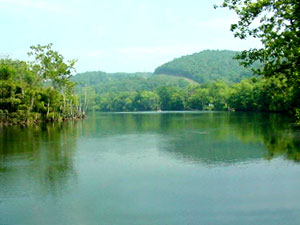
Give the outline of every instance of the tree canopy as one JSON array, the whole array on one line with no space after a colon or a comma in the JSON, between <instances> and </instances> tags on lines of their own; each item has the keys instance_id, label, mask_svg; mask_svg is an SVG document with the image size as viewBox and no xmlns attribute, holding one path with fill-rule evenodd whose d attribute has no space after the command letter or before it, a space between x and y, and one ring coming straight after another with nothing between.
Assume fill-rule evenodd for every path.
<instances>
[{"instance_id":1,"label":"tree canopy","mask_svg":"<svg viewBox=\"0 0 300 225\"><path fill-rule=\"evenodd\" d=\"M178 76L187 78L195 81L199 83L203 83L212 81L221 80L228 82L238 82L245 78L248 78L253 75L252 71L243 67L238 64L240 63L232 58L239 52L224 50L206 50L194 54L180 57L175 59L160 66L155 70L155 74L166 74Z\"/></svg>"},{"instance_id":2,"label":"tree canopy","mask_svg":"<svg viewBox=\"0 0 300 225\"><path fill-rule=\"evenodd\" d=\"M248 51L244 51L236 58L244 60L243 64L247 66L252 64L256 61L263 63L263 67L255 69L257 73L267 76L277 75L282 73L289 77L299 76L300 56L300 5L298 0L230 0L225 0L221 6L234 10L239 17L239 21L235 24L231 24L231 31L234 32L234 36L243 39L251 36L260 40L262 44L262 48L258 49L255 48Z\"/></svg>"},{"instance_id":3,"label":"tree canopy","mask_svg":"<svg viewBox=\"0 0 300 225\"><path fill-rule=\"evenodd\" d=\"M237 23L231 25L231 30L234 34L234 36L243 39L250 37L258 38L262 44L262 48L255 48L244 51L235 58L243 60L242 64L247 67L258 61L262 63L262 67L254 70L255 73L268 77L276 77L285 79L289 87L292 87L293 98L292 107L300 119L300 101L299 103L300 95L300 5L298 0L224 0L220 7L227 8L234 11L238 15L239 19Z\"/></svg>"},{"instance_id":4,"label":"tree canopy","mask_svg":"<svg viewBox=\"0 0 300 225\"><path fill-rule=\"evenodd\" d=\"M77 118L82 116L82 112L78 97L74 93L74 89L75 83L69 80L74 68L75 60L65 62L64 57L57 52L51 49L52 44L42 46L32 46L29 55L34 56L34 60L28 63L23 61L15 60L8 58L0 59L0 124L24 124L42 121L53 121Z\"/></svg>"}]
</instances>

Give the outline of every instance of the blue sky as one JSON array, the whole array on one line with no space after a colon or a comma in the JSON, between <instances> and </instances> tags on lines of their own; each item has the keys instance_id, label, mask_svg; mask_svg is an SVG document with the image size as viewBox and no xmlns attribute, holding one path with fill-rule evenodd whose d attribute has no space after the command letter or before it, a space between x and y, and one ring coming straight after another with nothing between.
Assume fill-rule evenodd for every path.
<instances>
[{"instance_id":1,"label":"blue sky","mask_svg":"<svg viewBox=\"0 0 300 225\"><path fill-rule=\"evenodd\" d=\"M251 39L244 41L236 40L230 31L230 24L237 20L233 12L225 9L214 9L213 5L220 0L0 0L0 26L1 30L0 41L0 55L8 55L13 58L28 60L26 53L31 45L53 43L53 49L57 50L68 59L78 59L76 66L78 72L97 70L109 72L140 72L152 71L158 66L174 58L208 49L219 49L242 50L258 46L258 41Z\"/></svg>"}]
</instances>

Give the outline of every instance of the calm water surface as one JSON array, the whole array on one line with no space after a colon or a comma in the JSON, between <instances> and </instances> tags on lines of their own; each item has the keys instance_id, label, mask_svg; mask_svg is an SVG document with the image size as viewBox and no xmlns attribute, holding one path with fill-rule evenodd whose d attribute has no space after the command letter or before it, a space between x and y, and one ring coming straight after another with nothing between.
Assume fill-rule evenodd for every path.
<instances>
[{"instance_id":1,"label":"calm water surface","mask_svg":"<svg viewBox=\"0 0 300 225\"><path fill-rule=\"evenodd\" d=\"M88 120L56 124L51 124L26 128L0 128L0 224L13 225L96 225L100 224L109 225L220 225L295 225L300 223L300 130L286 118L272 114L220 113L101 113L89 115Z\"/></svg>"}]
</instances>

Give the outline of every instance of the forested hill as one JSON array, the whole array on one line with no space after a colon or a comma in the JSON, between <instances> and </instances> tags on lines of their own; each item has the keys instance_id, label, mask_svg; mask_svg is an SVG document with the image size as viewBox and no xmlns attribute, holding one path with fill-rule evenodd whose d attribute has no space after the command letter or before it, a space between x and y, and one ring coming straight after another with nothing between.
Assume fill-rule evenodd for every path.
<instances>
[{"instance_id":1,"label":"forested hill","mask_svg":"<svg viewBox=\"0 0 300 225\"><path fill-rule=\"evenodd\" d=\"M132 79L141 78L148 78L153 73L138 73L140 72L134 73L108 73L100 71L92 71L90 72L80 73L75 76L71 78L74 82L77 82L79 86L85 86L85 85L89 86L93 86L97 85L101 83L107 83L113 81L118 81Z\"/></svg>"},{"instance_id":2,"label":"forested hill","mask_svg":"<svg viewBox=\"0 0 300 225\"><path fill-rule=\"evenodd\" d=\"M188 77L203 83L199 83L186 78L186 75L168 75L166 71L159 71L166 74L140 73L107 73L99 71L82 73L72 77L72 81L77 83L76 92L79 98L80 105L84 105L86 110L92 110L108 112L145 111L170 110L225 110L246 111L289 112L294 104L293 89L288 87L286 79L277 78L252 77L250 72L241 67L232 58L236 52L230 51L205 51L190 56L186 56L166 64L162 67L169 65L183 69L188 68L192 71L198 71L199 76ZM245 78L242 81L238 82L241 78Z\"/></svg>"},{"instance_id":3,"label":"forested hill","mask_svg":"<svg viewBox=\"0 0 300 225\"><path fill-rule=\"evenodd\" d=\"M196 81L200 83L204 83L210 81L222 80L228 82L238 82L244 78L250 77L253 75L251 71L239 65L238 61L233 59L233 56L239 52L234 51L224 50L206 50L201 52L190 55L180 57L175 59L160 66L155 70L154 74L165 74L178 76L185 77L192 80Z\"/></svg>"},{"instance_id":4,"label":"forested hill","mask_svg":"<svg viewBox=\"0 0 300 225\"><path fill-rule=\"evenodd\" d=\"M137 91L151 91L161 86L173 86L181 88L185 88L185 87L194 82L181 77L172 76L166 75L154 75L151 73L107 73L99 71L92 72L87 72L78 74L70 79L77 84L77 90L80 92L81 89L85 87L90 87L94 89L98 93L115 93Z\"/></svg>"}]
</instances>

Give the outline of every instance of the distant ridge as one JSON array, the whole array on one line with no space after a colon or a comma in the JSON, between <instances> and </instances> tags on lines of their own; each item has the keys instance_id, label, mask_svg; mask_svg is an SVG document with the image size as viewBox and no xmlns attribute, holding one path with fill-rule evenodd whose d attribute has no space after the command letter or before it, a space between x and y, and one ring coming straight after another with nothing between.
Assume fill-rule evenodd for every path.
<instances>
[{"instance_id":1,"label":"distant ridge","mask_svg":"<svg viewBox=\"0 0 300 225\"><path fill-rule=\"evenodd\" d=\"M152 91L162 86L171 86L175 87L184 88L191 84L197 83L186 78L182 77L167 75L153 75L153 73L144 73L140 72L134 73L107 73L100 71L92 71L78 74L72 77L72 81L77 83L76 89L79 90L85 87L94 87L97 93L117 93L124 92L147 91Z\"/></svg>"},{"instance_id":2,"label":"distant ridge","mask_svg":"<svg viewBox=\"0 0 300 225\"><path fill-rule=\"evenodd\" d=\"M222 80L228 82L238 82L245 78L253 76L253 74L250 69L247 69L242 66L240 66L238 61L232 58L238 53L237 51L223 50L205 50L195 54L180 57L175 59L160 66L156 68L154 74L163 74L172 75L176 76L183 77L193 80L199 83L203 83L211 81Z\"/></svg>"},{"instance_id":3,"label":"distant ridge","mask_svg":"<svg viewBox=\"0 0 300 225\"><path fill-rule=\"evenodd\" d=\"M77 82L79 86L86 86L84 85L91 86L95 86L102 83L114 82L131 79L135 79L137 78L141 79L145 79L151 76L153 74L151 73L144 72L128 73L124 73L120 72L114 73L108 73L101 71L87 71L89 72L79 73L77 75L72 77L72 81Z\"/></svg>"}]
</instances>

